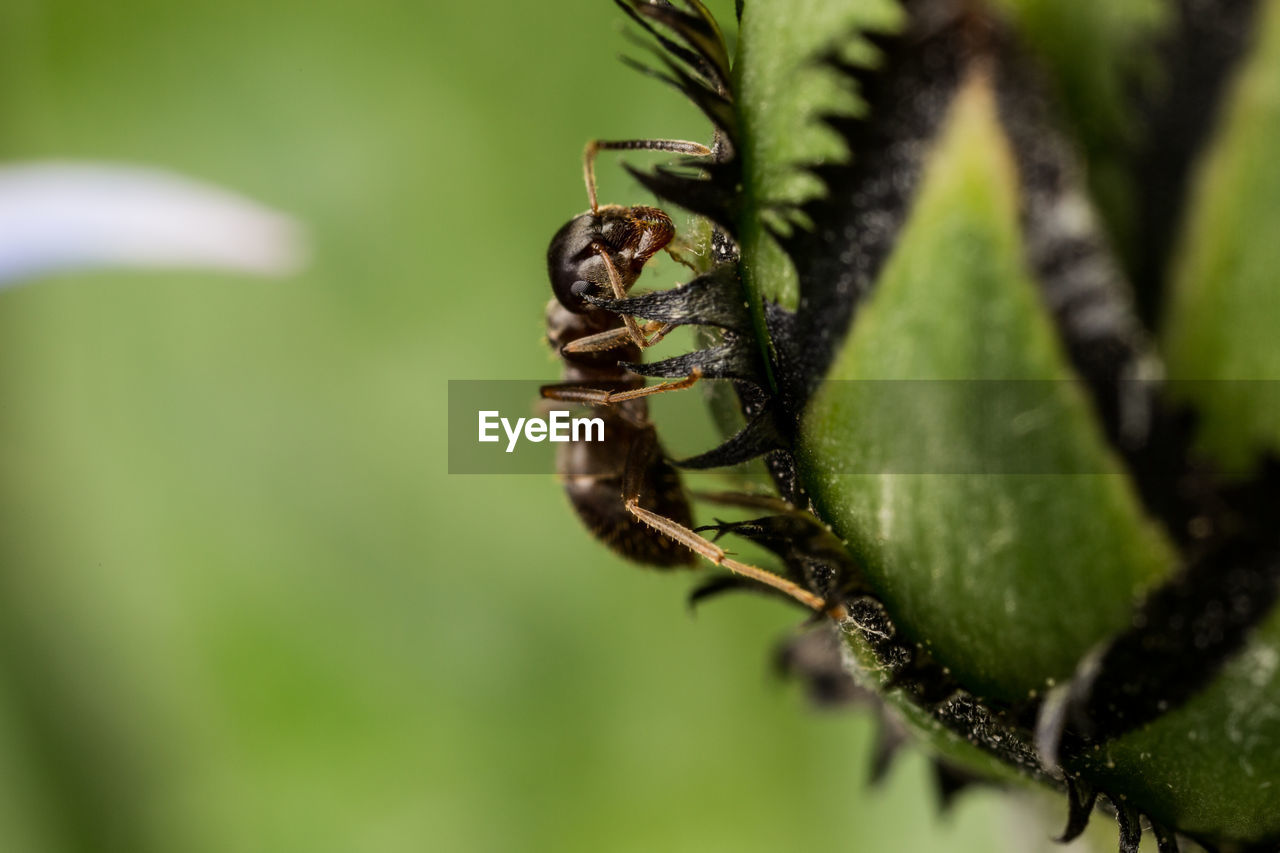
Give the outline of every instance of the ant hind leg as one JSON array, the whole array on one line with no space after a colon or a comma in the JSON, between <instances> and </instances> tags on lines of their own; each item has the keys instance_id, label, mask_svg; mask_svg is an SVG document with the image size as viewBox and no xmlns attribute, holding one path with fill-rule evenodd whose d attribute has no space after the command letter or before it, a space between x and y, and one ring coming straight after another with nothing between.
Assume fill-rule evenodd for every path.
<instances>
[{"instance_id":1,"label":"ant hind leg","mask_svg":"<svg viewBox=\"0 0 1280 853\"><path fill-rule=\"evenodd\" d=\"M548 385L541 388L542 398L591 405L610 405L646 397L666 392L682 390L694 385L701 378L701 371L696 368L687 377L637 389L622 391L611 391L589 388L573 385Z\"/></svg>"},{"instance_id":2,"label":"ant hind leg","mask_svg":"<svg viewBox=\"0 0 1280 853\"><path fill-rule=\"evenodd\" d=\"M762 583L790 597L811 610L830 613L833 617L839 618L838 608L829 608L825 601L792 581L764 569L734 560L719 546L690 529L641 505L644 472L659 451L652 433L648 432L637 437L628 456L623 483L623 498L625 507L636 519L715 564L736 574Z\"/></svg>"}]
</instances>

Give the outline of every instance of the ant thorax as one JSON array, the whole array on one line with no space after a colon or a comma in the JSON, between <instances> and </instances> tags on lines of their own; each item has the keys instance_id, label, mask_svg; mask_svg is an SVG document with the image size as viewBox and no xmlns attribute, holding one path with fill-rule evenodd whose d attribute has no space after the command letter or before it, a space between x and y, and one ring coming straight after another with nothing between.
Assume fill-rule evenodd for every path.
<instances>
[{"instance_id":1,"label":"ant thorax","mask_svg":"<svg viewBox=\"0 0 1280 853\"><path fill-rule=\"evenodd\" d=\"M598 383L617 380L619 361L640 361L642 350L629 341L601 351L566 352L564 348L575 341L620 327L622 323L615 314L588 304L586 310L575 313L554 298L548 302L546 313L547 339L551 347L565 362L565 381Z\"/></svg>"}]
</instances>

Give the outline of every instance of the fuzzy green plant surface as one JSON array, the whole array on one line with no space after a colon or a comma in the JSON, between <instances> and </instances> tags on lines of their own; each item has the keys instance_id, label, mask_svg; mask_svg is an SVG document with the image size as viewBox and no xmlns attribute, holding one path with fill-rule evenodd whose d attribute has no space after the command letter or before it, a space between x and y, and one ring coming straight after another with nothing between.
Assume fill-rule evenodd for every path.
<instances>
[{"instance_id":1,"label":"fuzzy green plant surface","mask_svg":"<svg viewBox=\"0 0 1280 853\"><path fill-rule=\"evenodd\" d=\"M1280 166L1274 153L1280 136L1280 5L1265 3L1254 37L1254 53L1242 70L1223 109L1218 134L1199 171L1173 268L1172 295L1161 332L1172 378L1186 382L1185 393L1204 419L1202 449L1238 475L1255 467L1261 454L1280 450L1280 397L1267 382L1280 379L1280 240Z\"/></svg>"}]
</instances>

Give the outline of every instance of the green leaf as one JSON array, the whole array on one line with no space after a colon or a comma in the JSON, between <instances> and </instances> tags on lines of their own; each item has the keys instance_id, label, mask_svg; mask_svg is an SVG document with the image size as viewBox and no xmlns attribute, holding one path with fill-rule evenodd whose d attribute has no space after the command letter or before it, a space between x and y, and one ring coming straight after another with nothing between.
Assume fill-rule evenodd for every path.
<instances>
[{"instance_id":1,"label":"green leaf","mask_svg":"<svg viewBox=\"0 0 1280 853\"><path fill-rule=\"evenodd\" d=\"M924 645L970 689L989 698L1019 700L1070 674L1087 649L1128 623L1134 599L1174 565L1168 545L1143 514L1076 384L1026 265L1018 222L1018 182L1008 142L998 122L989 79L979 72L964 83L933 153L907 224L869 302L861 308L844 349L805 417L799 454L805 481L823 516L862 561L875 589L906 636ZM968 393L919 393L920 412L880 405L886 388L898 400L911 380L999 380L1012 389L1023 379L1048 392L1034 410L1012 412L967 404ZM848 471L915 453L925 462L964 459L997 463L1014 446L1026 472L1083 471L1087 474L852 474ZM943 388L974 388L959 381Z\"/></svg>"},{"instance_id":2,"label":"green leaf","mask_svg":"<svg viewBox=\"0 0 1280 853\"><path fill-rule=\"evenodd\" d=\"M1173 389L1194 405L1200 414L1200 447L1231 473L1245 474L1265 451L1280 452L1280 397L1274 385L1258 384L1258 380L1280 380L1280 203L1280 25L1280 4L1270 3L1261 12L1257 47L1230 93L1219 131L1197 177L1189 216L1173 270L1172 292L1162 336L1172 378L1179 381Z\"/></svg>"}]
</instances>

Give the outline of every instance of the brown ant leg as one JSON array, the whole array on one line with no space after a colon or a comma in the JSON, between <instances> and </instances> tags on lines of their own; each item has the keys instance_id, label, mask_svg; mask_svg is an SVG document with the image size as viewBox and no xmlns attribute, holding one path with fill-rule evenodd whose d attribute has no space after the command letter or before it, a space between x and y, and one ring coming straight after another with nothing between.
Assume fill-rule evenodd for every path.
<instances>
[{"instance_id":1,"label":"brown ant leg","mask_svg":"<svg viewBox=\"0 0 1280 853\"><path fill-rule=\"evenodd\" d=\"M623 315L624 328L634 344L643 349L653 345L662 339L673 327L669 325L652 339L646 339L640 327L635 318L629 315ZM605 265L610 280L610 284L615 299L626 299L627 291L615 266L608 253L603 247L593 243L592 247L597 253Z\"/></svg>"},{"instance_id":2,"label":"brown ant leg","mask_svg":"<svg viewBox=\"0 0 1280 853\"><path fill-rule=\"evenodd\" d=\"M697 267L692 262L688 260L677 250L668 245L664 250L672 260L681 265L696 273L698 272ZM701 255L686 245L686 250L696 255Z\"/></svg>"},{"instance_id":3,"label":"brown ant leg","mask_svg":"<svg viewBox=\"0 0 1280 853\"><path fill-rule=\"evenodd\" d=\"M640 505L643 476L652 455L659 452L651 431L638 435L629 453L624 474L623 495L624 505L629 513L643 523L715 564L737 574L757 581L784 593L812 610L829 613L835 618L843 608L828 608L824 600L789 580L766 570L731 559L722 548L679 523L651 511Z\"/></svg>"},{"instance_id":4,"label":"brown ant leg","mask_svg":"<svg viewBox=\"0 0 1280 853\"><path fill-rule=\"evenodd\" d=\"M695 492L694 495L697 499L719 504L724 506L747 509L757 509L769 511L779 514L804 514L790 503L774 496L744 492Z\"/></svg>"},{"instance_id":5,"label":"brown ant leg","mask_svg":"<svg viewBox=\"0 0 1280 853\"><path fill-rule=\"evenodd\" d=\"M630 331L626 326L579 338L568 343L562 348L561 353L579 353L605 351L632 342ZM675 328L675 324L663 324L656 321L639 327L642 335L652 333L653 337L647 338L643 346L653 346L664 338L669 332Z\"/></svg>"},{"instance_id":6,"label":"brown ant leg","mask_svg":"<svg viewBox=\"0 0 1280 853\"><path fill-rule=\"evenodd\" d=\"M541 388L542 398L593 405L609 405L642 398L665 392L681 390L693 386L701 377L701 370L695 368L686 378L632 390L618 392L587 388L571 385L548 385Z\"/></svg>"},{"instance_id":7,"label":"brown ant leg","mask_svg":"<svg viewBox=\"0 0 1280 853\"><path fill-rule=\"evenodd\" d=\"M594 159L600 150L654 150L685 154L693 156L708 156L712 153L710 149L699 143L680 140L649 139L612 141L592 140L587 143L584 152L584 178L587 189L592 213L598 213L599 209L594 172Z\"/></svg>"},{"instance_id":8,"label":"brown ant leg","mask_svg":"<svg viewBox=\"0 0 1280 853\"><path fill-rule=\"evenodd\" d=\"M647 346L651 346L655 345L667 336L667 335L676 328L675 324L668 323L661 326L652 337L648 339Z\"/></svg>"}]
</instances>

